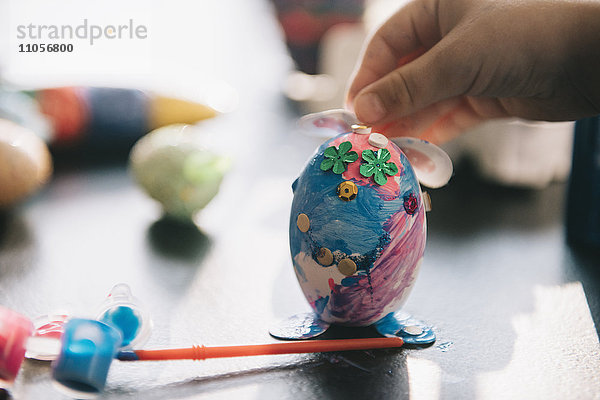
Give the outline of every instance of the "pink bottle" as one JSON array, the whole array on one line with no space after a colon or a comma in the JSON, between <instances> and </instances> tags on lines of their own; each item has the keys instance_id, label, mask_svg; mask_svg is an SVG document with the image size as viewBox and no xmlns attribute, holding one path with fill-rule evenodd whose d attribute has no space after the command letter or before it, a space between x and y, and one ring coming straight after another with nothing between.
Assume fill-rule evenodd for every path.
<instances>
[{"instance_id":1,"label":"pink bottle","mask_svg":"<svg viewBox=\"0 0 600 400\"><path fill-rule=\"evenodd\" d=\"M6 385L10 385L15 379L18 373L23 360L26 349L25 345L33 330L33 324L29 319L9 309L0 306L0 348L2 352L0 359L0 382Z\"/></svg>"}]
</instances>

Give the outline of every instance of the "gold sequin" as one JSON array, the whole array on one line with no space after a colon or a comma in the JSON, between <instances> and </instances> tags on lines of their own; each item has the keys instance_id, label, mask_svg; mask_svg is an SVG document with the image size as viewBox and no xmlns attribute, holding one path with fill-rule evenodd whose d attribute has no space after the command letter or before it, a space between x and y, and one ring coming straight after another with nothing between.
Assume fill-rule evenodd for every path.
<instances>
[{"instance_id":1,"label":"gold sequin","mask_svg":"<svg viewBox=\"0 0 600 400\"><path fill-rule=\"evenodd\" d=\"M356 184L351 181L344 181L338 185L337 189L337 193L339 198L345 201L350 201L356 198L358 191Z\"/></svg>"},{"instance_id":2,"label":"gold sequin","mask_svg":"<svg viewBox=\"0 0 600 400\"><path fill-rule=\"evenodd\" d=\"M344 258L339 262L337 266L339 271L344 275L346 276L350 276L354 274L357 270L357 266L356 266L355 262L348 258Z\"/></svg>"},{"instance_id":3,"label":"gold sequin","mask_svg":"<svg viewBox=\"0 0 600 400\"><path fill-rule=\"evenodd\" d=\"M333 255L331 251L327 248L320 248L320 249L317 255L317 260L320 264L324 266L328 266L332 264L333 262Z\"/></svg>"},{"instance_id":4,"label":"gold sequin","mask_svg":"<svg viewBox=\"0 0 600 400\"><path fill-rule=\"evenodd\" d=\"M302 232L306 232L309 230L310 226L310 221L309 217L305 214L304 213L300 213L297 218L297 223L298 229Z\"/></svg>"}]
</instances>

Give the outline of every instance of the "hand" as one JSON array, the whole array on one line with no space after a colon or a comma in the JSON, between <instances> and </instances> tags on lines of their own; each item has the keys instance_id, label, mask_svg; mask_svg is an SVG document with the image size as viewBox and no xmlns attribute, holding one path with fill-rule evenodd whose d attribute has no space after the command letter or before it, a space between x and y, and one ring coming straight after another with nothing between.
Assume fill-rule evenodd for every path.
<instances>
[{"instance_id":1,"label":"hand","mask_svg":"<svg viewBox=\"0 0 600 400\"><path fill-rule=\"evenodd\" d=\"M487 119L513 116L530 119L554 121L576 119L600 113L600 1L534 0L415 0L403 7L378 29L364 50L362 60L351 83L347 98L360 120L391 136L417 136L435 143L442 143L458 135L468 128Z\"/></svg>"}]
</instances>

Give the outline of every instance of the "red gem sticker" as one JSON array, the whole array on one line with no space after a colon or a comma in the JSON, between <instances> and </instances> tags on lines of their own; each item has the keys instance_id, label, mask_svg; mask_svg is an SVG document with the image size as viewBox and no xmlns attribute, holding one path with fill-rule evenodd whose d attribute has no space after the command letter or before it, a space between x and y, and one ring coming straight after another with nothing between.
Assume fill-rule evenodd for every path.
<instances>
[{"instance_id":1,"label":"red gem sticker","mask_svg":"<svg viewBox=\"0 0 600 400\"><path fill-rule=\"evenodd\" d=\"M410 193L410 194L404 197L404 208L407 213L407 214L412 215L417 211L418 207L418 201L416 197L413 193Z\"/></svg>"}]
</instances>

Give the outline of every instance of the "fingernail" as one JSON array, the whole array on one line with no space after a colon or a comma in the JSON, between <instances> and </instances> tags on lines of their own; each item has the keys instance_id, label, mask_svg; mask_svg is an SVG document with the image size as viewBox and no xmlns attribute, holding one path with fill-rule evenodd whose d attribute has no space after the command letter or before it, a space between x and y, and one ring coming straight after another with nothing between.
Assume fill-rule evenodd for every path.
<instances>
[{"instance_id":1,"label":"fingernail","mask_svg":"<svg viewBox=\"0 0 600 400\"><path fill-rule=\"evenodd\" d=\"M355 107L356 113L360 121L366 123L375 123L382 119L386 116L386 110L379 96L374 93L368 93L357 96L355 103Z\"/></svg>"}]
</instances>

